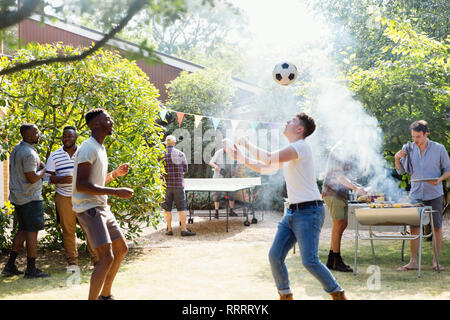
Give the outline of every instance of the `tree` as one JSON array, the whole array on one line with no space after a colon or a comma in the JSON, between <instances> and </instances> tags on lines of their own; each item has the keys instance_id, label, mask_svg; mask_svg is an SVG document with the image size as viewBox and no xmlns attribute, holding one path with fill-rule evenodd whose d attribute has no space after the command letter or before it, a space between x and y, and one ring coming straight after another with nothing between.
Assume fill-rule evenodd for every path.
<instances>
[{"instance_id":1,"label":"tree","mask_svg":"<svg viewBox=\"0 0 450 320\"><path fill-rule=\"evenodd\" d=\"M336 57L344 69L352 67L345 63L347 56L342 56L338 53L344 51L355 55L352 64L364 67L371 67L376 62L378 55L383 52L379 49L387 44L387 39L383 35L386 26L381 23L381 17L389 19L409 19L412 27L419 32L425 32L429 37L439 41L445 40L448 34L450 23L450 3L445 0L340 0L324 0L322 1L309 1L311 6L317 11L326 16L329 23L333 25L334 41L334 46L337 53Z\"/></svg>"},{"instance_id":2,"label":"tree","mask_svg":"<svg viewBox=\"0 0 450 320\"><path fill-rule=\"evenodd\" d=\"M226 73L222 70L209 68L193 73L184 70L179 76L167 85L168 93L168 99L166 106L178 111L196 114L201 114L205 116L215 116L220 117L228 113L231 108L231 101L235 88L232 82L230 73Z\"/></svg>"},{"instance_id":3,"label":"tree","mask_svg":"<svg viewBox=\"0 0 450 320\"><path fill-rule=\"evenodd\" d=\"M449 120L449 84L448 37L450 14L450 2L442 0L405 1L397 0L341 0L337 1L326 0L319 2L311 2L312 6L324 14L334 26L335 40L335 56L357 99L361 101L368 112L376 117L384 133L384 148L386 157L393 164L392 156L410 137L409 126L414 120L425 119L430 123L432 139L443 144L449 149L450 143L448 134Z\"/></svg>"},{"instance_id":4,"label":"tree","mask_svg":"<svg viewBox=\"0 0 450 320\"><path fill-rule=\"evenodd\" d=\"M202 0L186 0L187 12L179 19L169 24L160 21L157 16L144 12L141 18L142 21L138 29L128 30L129 36L139 41L143 38L152 39L154 43L157 43L159 51L171 55L176 55L183 58L184 53L194 48L204 51L208 54L214 52L217 46L224 44L235 45L229 38L230 33L241 31L244 23L239 10L226 0L218 0L214 3L205 4Z\"/></svg>"},{"instance_id":5,"label":"tree","mask_svg":"<svg viewBox=\"0 0 450 320\"><path fill-rule=\"evenodd\" d=\"M167 85L168 93L168 100L165 106L171 110L201 116L222 118L230 112L232 105L232 98L236 89L233 84L230 74L225 74L221 71L212 69L205 69L194 73L183 72L175 79ZM203 164L203 153L208 144L215 143L220 147L221 143L222 132L224 135L226 128L226 124L222 121L215 132L211 119L204 118L199 126L195 128L195 118L191 115L186 115L180 128L176 115L172 114L166 126L166 132L177 136L178 141L184 141L178 147L185 151L189 163L191 163L188 176L191 177L207 177L210 172L207 165ZM201 138L201 140L195 140L194 138ZM193 149L194 153L190 153Z\"/></svg>"},{"instance_id":6,"label":"tree","mask_svg":"<svg viewBox=\"0 0 450 320\"><path fill-rule=\"evenodd\" d=\"M6 37L5 29L15 25L35 12L41 16L42 22L45 17L44 12L51 12L59 14L62 17L86 16L95 17L102 22L97 26L103 28L105 33L104 37L88 48L75 54L66 55L60 54L56 56L39 60L35 59L25 62L21 62L7 67L0 70L0 75L4 75L50 63L65 63L73 61L79 61L94 53L122 30L138 12L140 12L145 7L150 16L155 17L160 21L165 21L166 24L179 18L182 13L186 11L185 0L131 0L111 1L89 0L73 0L62 6L55 6L51 0L22 0L19 5L13 0L0 2L0 37ZM153 49L148 47L146 41L142 41L140 47L142 56L150 63L160 62L160 59L154 54ZM213 3L214 0L203 0L203 3Z\"/></svg>"},{"instance_id":7,"label":"tree","mask_svg":"<svg viewBox=\"0 0 450 320\"><path fill-rule=\"evenodd\" d=\"M450 146L449 123L446 119L446 113L450 112L450 83L449 79L450 65L448 58L449 44L431 39L425 34L414 31L411 24L407 21L400 21L384 19L382 24L386 26L384 36L391 42L380 50L385 53L379 56L375 66L366 69L354 66L348 74L351 88L359 99L363 102L367 109L374 114L379 121L385 135L385 150L391 155L401 148L402 144L410 139L409 125L415 120L424 119L429 122L432 132L431 137L449 148Z\"/></svg>"},{"instance_id":8,"label":"tree","mask_svg":"<svg viewBox=\"0 0 450 320\"><path fill-rule=\"evenodd\" d=\"M111 197L109 201L121 226L127 230L126 237L132 239L139 234L143 223L156 226L159 220L159 203L163 200L164 183L159 159L165 147L161 144L163 129L155 122L159 117L160 107L157 90L150 82L148 78L136 64L120 57L117 53L100 49L82 61L44 65L5 76L0 76L0 106L9 110L6 118L0 124L1 148L1 159L5 159L7 155L20 140L19 128L22 123L27 122L35 123L41 131L41 143L36 147L43 161L61 145L60 139L63 127L67 125L74 125L80 131L79 144L90 135L84 121L84 115L88 110L99 107L106 109L115 121L114 135L105 139L105 145L108 151L110 169L116 168L120 163L130 162L131 170L127 176L113 181L112 186L130 186L136 191L131 202ZM19 63L25 63L32 59L51 59L61 52L66 55L78 55L82 50L60 44L54 45L31 44L24 49L19 50L10 62L5 56L0 59L0 68ZM58 234L53 201L53 188L45 185L43 192L47 216L46 231L50 234L43 240L48 247L57 246L61 244Z\"/></svg>"}]
</instances>

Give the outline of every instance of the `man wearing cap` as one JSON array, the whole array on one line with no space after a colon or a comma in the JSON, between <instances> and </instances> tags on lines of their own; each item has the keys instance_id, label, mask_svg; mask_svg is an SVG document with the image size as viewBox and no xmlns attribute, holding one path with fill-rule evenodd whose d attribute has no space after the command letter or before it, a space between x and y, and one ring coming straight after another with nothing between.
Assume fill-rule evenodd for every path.
<instances>
[{"instance_id":1,"label":"man wearing cap","mask_svg":"<svg viewBox=\"0 0 450 320\"><path fill-rule=\"evenodd\" d=\"M164 153L164 159L165 173L164 177L166 182L166 192L165 199L162 205L167 226L167 230L166 235L172 236L173 234L171 222L172 222L172 204L174 201L179 214L179 218L181 225L181 236L194 236L196 233L186 228L186 211L187 207L184 188L184 173L187 173L188 169L187 161L184 153L174 147L176 143L176 139L172 134L166 137L165 143L166 145L166 150Z\"/></svg>"}]
</instances>

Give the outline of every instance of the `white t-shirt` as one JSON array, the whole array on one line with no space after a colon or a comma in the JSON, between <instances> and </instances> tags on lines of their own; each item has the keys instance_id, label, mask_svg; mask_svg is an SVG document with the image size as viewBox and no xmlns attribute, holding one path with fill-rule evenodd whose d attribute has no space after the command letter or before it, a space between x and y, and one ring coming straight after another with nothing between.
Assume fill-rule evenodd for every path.
<instances>
[{"instance_id":1,"label":"white t-shirt","mask_svg":"<svg viewBox=\"0 0 450 320\"><path fill-rule=\"evenodd\" d=\"M289 145L294 148L298 155L297 159L289 161L283 164L283 173L285 178L288 198L288 202L292 204L316 200L322 200L322 198L317 185L311 148L309 146L304 140L299 140Z\"/></svg>"},{"instance_id":2,"label":"white t-shirt","mask_svg":"<svg viewBox=\"0 0 450 320\"><path fill-rule=\"evenodd\" d=\"M73 174L74 166L74 159L75 153L71 158L69 155L64 149L65 148L61 147L59 149L52 153L47 161L46 166L47 171L55 172L56 176L64 176ZM55 184L55 191L59 194L66 197L72 197L72 184Z\"/></svg>"},{"instance_id":3,"label":"white t-shirt","mask_svg":"<svg viewBox=\"0 0 450 320\"><path fill-rule=\"evenodd\" d=\"M218 166L222 169L225 169L227 164L236 166L236 162L228 153L224 153L224 149L223 148L216 151L210 161ZM219 171L214 170L213 178L224 178L220 173Z\"/></svg>"},{"instance_id":4,"label":"white t-shirt","mask_svg":"<svg viewBox=\"0 0 450 320\"><path fill-rule=\"evenodd\" d=\"M75 154L73 179L72 186L73 191L72 200L73 210L78 213L79 213L98 206L105 207L107 206L107 195L90 195L80 192L76 188L76 181L78 164L88 162L92 165L89 180L92 184L103 187L105 183L107 175L108 163L107 153L105 147L92 137L83 142Z\"/></svg>"}]
</instances>

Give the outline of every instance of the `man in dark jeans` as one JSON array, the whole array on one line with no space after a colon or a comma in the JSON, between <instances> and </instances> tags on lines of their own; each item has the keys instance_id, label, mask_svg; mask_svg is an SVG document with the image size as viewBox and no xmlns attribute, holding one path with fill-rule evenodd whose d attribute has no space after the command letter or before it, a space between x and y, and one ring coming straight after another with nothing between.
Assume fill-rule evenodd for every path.
<instances>
[{"instance_id":1,"label":"man in dark jeans","mask_svg":"<svg viewBox=\"0 0 450 320\"><path fill-rule=\"evenodd\" d=\"M188 167L185 155L184 153L174 147L176 143L176 138L171 135L166 137L165 143L167 150L164 157L165 172L166 190L165 200L162 205L167 226L167 230L166 235L173 235L171 223L172 221L172 204L174 201L178 212L181 225L181 236L194 236L196 233L186 228L186 211L187 207L184 188L184 173L188 172Z\"/></svg>"},{"instance_id":2,"label":"man in dark jeans","mask_svg":"<svg viewBox=\"0 0 450 320\"><path fill-rule=\"evenodd\" d=\"M10 179L9 183L10 193L9 200L15 205L15 216L18 222L18 230L13 240L11 253L7 262L2 272L4 276L11 276L23 274L15 264L16 259L20 250L26 241L27 257L27 266L24 277L27 278L38 278L49 277L50 275L43 272L34 266L37 254L37 245L38 231L44 229L42 186L42 179L45 174L45 166L40 160L39 155L32 145L38 143L40 137L38 128L33 124L23 124L20 128L20 132L23 139L20 143L13 148L10 157Z\"/></svg>"}]
</instances>

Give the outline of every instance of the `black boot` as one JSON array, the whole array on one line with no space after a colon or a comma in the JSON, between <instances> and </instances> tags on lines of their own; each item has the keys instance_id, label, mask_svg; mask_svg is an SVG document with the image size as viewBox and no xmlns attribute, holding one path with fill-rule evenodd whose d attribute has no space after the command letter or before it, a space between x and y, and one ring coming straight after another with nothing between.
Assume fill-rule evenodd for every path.
<instances>
[{"instance_id":1,"label":"black boot","mask_svg":"<svg viewBox=\"0 0 450 320\"><path fill-rule=\"evenodd\" d=\"M50 275L41 271L40 269L36 268L35 263L36 258L32 257L27 257L27 268L25 271L24 279L25 278L29 279L34 278L43 278L50 277Z\"/></svg>"},{"instance_id":2,"label":"black boot","mask_svg":"<svg viewBox=\"0 0 450 320\"><path fill-rule=\"evenodd\" d=\"M233 210L231 207L229 214L230 217L234 217L238 216Z\"/></svg>"},{"instance_id":3,"label":"black boot","mask_svg":"<svg viewBox=\"0 0 450 320\"><path fill-rule=\"evenodd\" d=\"M330 269L343 272L353 272L353 270L350 266L345 264L342 259L342 258L339 251L338 253L333 253L334 257L334 260L333 267Z\"/></svg>"},{"instance_id":4,"label":"black boot","mask_svg":"<svg viewBox=\"0 0 450 320\"><path fill-rule=\"evenodd\" d=\"M10 254L9 258L2 272L2 275L7 276L11 276L23 274L24 272L18 270L16 265L15 264L16 259L18 255L18 252L14 251L11 251Z\"/></svg>"},{"instance_id":5,"label":"black boot","mask_svg":"<svg viewBox=\"0 0 450 320\"><path fill-rule=\"evenodd\" d=\"M328 258L326 264L327 268L329 269L333 269L334 259L334 254L332 250L330 250L329 253Z\"/></svg>"}]
</instances>

